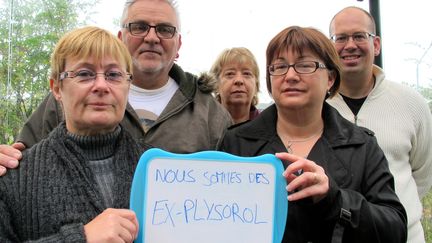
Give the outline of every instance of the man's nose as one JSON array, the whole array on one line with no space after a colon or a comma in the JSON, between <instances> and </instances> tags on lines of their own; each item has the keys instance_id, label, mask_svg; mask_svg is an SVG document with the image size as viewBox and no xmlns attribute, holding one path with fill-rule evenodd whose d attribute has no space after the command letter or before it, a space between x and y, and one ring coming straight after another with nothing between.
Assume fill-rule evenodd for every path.
<instances>
[{"instance_id":1,"label":"man's nose","mask_svg":"<svg viewBox=\"0 0 432 243\"><path fill-rule=\"evenodd\" d=\"M349 36L346 42L344 47L347 48L353 48L357 47L357 45L355 41L354 40L353 36Z\"/></svg>"}]
</instances>

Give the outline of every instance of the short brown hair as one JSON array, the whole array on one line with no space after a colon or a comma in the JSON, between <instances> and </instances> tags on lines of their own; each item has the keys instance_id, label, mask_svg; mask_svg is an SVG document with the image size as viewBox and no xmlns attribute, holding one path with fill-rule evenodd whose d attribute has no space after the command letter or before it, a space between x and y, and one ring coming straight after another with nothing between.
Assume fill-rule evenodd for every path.
<instances>
[{"instance_id":1,"label":"short brown hair","mask_svg":"<svg viewBox=\"0 0 432 243\"><path fill-rule=\"evenodd\" d=\"M270 95L271 93L271 81L268 67L277 55L283 52L290 50L298 54L302 55L303 51L308 50L319 57L324 63L329 71L335 72L335 81L329 92L329 96L332 97L338 91L340 83L340 79L341 65L338 54L332 43L323 33L316 29L308 27L291 26L283 30L274 37L269 43L266 52L266 79L267 89Z\"/></svg>"},{"instance_id":2,"label":"short brown hair","mask_svg":"<svg viewBox=\"0 0 432 243\"><path fill-rule=\"evenodd\" d=\"M210 73L216 77L217 81L216 88L218 88L220 81L220 75L223 67L228 64L233 63L233 62L242 64L246 63L251 64L251 68L252 72L255 77L256 81L255 85L256 87L256 92L253 96L252 105L256 106L258 103L258 94L260 85L259 78L260 73L259 72L259 68L255 57L252 52L248 49L244 47L233 47L235 48L226 49L220 53L218 57L210 69ZM216 92L216 98L220 103L220 96Z\"/></svg>"},{"instance_id":3,"label":"short brown hair","mask_svg":"<svg viewBox=\"0 0 432 243\"><path fill-rule=\"evenodd\" d=\"M106 56L110 56L121 64L125 66L127 73L132 73L132 62L130 54L125 45L115 36L106 30L96 27L83 27L71 31L65 34L58 42L51 57L51 73L50 77L56 82L59 80L59 76L61 72L65 71L66 60L70 58L87 58L91 56L100 60Z\"/></svg>"}]
</instances>

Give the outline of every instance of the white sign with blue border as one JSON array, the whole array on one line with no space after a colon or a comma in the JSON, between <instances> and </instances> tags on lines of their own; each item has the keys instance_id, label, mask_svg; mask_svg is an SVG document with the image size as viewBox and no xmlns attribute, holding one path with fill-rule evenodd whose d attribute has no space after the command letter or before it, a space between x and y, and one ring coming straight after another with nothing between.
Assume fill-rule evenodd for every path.
<instances>
[{"instance_id":1,"label":"white sign with blue border","mask_svg":"<svg viewBox=\"0 0 432 243\"><path fill-rule=\"evenodd\" d=\"M255 157L239 157L224 152L208 151L189 154L176 154L157 149L149 149L141 157L137 166L132 184L130 206L136 213L139 223L139 234L136 243L151 243L170 242L187 243L202 242L213 243L246 242L250 243L281 242L285 228L288 206L286 186L286 179L282 176L283 168L281 161L274 156L269 154Z\"/></svg>"}]
</instances>

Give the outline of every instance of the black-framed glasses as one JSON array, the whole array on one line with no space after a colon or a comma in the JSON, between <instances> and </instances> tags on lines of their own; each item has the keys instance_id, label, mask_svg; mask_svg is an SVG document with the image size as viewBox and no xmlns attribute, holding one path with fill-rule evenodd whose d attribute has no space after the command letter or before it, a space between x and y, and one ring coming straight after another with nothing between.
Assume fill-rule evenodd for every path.
<instances>
[{"instance_id":1,"label":"black-framed glasses","mask_svg":"<svg viewBox=\"0 0 432 243\"><path fill-rule=\"evenodd\" d=\"M362 44L367 42L369 37L374 37L377 35L367 32L357 32L351 35L345 34L336 34L332 36L331 35L331 39L334 43L339 44L345 44L348 42L349 38L352 38L354 42L358 44Z\"/></svg>"},{"instance_id":2,"label":"black-framed glasses","mask_svg":"<svg viewBox=\"0 0 432 243\"><path fill-rule=\"evenodd\" d=\"M154 28L157 36L160 38L165 39L169 39L173 37L175 35L176 31L176 27L169 25L166 24L150 25L146 23L142 22L137 22L135 23L131 23L125 24L124 23L123 28L127 28L131 34L131 35L136 36L143 37L147 36L151 28Z\"/></svg>"},{"instance_id":3,"label":"black-framed glasses","mask_svg":"<svg viewBox=\"0 0 432 243\"><path fill-rule=\"evenodd\" d=\"M59 80L62 81L67 78L72 78L76 82L79 84L89 84L94 82L95 81L98 74L104 75L104 78L107 83L113 85L119 85L132 80L132 75L127 73L125 73L118 71L108 71L104 73L99 73L88 70L79 70L77 71L67 71L60 73Z\"/></svg>"},{"instance_id":4,"label":"black-framed glasses","mask_svg":"<svg viewBox=\"0 0 432 243\"><path fill-rule=\"evenodd\" d=\"M285 75L288 71L290 67L294 67L292 68L299 74L308 74L313 73L319 68L326 69L326 68L325 64L317 62L318 61L301 61L303 62L298 62L293 64L281 63L277 63L269 65L268 68L269 74L273 76L278 76Z\"/></svg>"}]
</instances>

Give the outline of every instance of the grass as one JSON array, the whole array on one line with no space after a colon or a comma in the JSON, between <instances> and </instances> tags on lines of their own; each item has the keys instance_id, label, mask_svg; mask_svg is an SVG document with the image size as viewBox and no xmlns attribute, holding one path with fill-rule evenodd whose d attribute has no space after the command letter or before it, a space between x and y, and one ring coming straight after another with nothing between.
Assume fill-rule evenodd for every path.
<instances>
[{"instance_id":1,"label":"grass","mask_svg":"<svg viewBox=\"0 0 432 243\"><path fill-rule=\"evenodd\" d=\"M424 230L425 235L425 239L427 243L432 243L432 190L430 190L428 194L424 197L422 201L423 205L423 214L422 223Z\"/></svg>"}]
</instances>

